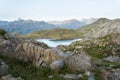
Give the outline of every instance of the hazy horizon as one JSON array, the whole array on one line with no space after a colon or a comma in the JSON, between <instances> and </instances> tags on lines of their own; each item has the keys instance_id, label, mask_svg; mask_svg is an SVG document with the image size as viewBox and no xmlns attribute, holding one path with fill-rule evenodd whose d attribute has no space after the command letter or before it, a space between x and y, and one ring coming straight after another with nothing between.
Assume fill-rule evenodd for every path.
<instances>
[{"instance_id":1,"label":"hazy horizon","mask_svg":"<svg viewBox=\"0 0 120 80\"><path fill-rule=\"evenodd\" d=\"M0 20L5 20L10 21L17 20L19 17L23 19L28 20L43 21L60 21L64 20L73 19L81 20L83 18L104 18L115 19L120 17L120 10L119 12L120 6L120 0L87 0L18 0L0 0Z\"/></svg>"}]
</instances>

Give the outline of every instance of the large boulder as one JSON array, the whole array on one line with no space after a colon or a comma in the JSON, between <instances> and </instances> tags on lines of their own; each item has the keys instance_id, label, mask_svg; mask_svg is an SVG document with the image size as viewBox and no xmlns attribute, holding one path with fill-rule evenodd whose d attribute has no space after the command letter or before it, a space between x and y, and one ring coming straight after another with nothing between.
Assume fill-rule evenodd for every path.
<instances>
[{"instance_id":1,"label":"large boulder","mask_svg":"<svg viewBox=\"0 0 120 80\"><path fill-rule=\"evenodd\" d=\"M6 34L2 37L4 38L0 38L0 55L9 56L10 57L14 57L15 49L21 42L22 44L22 40L14 36L7 34Z\"/></svg>"},{"instance_id":2,"label":"large boulder","mask_svg":"<svg viewBox=\"0 0 120 80\"><path fill-rule=\"evenodd\" d=\"M57 61L53 61L50 65L51 70L52 70L56 72L58 72L62 69L64 65L64 61L60 60L55 60Z\"/></svg>"},{"instance_id":3,"label":"large boulder","mask_svg":"<svg viewBox=\"0 0 120 80\"><path fill-rule=\"evenodd\" d=\"M83 48L79 46L80 47L77 47L74 51L74 53L65 60L66 64L70 67L70 69L74 71L79 70L86 70L84 71L88 70L92 70L93 68L91 62L91 57L87 54Z\"/></svg>"},{"instance_id":4,"label":"large boulder","mask_svg":"<svg viewBox=\"0 0 120 80\"><path fill-rule=\"evenodd\" d=\"M37 45L33 43L22 43L24 44L20 44L19 47L18 45L15 51L15 55L17 59L23 60L26 61L30 61L34 63L35 65L40 66L41 62L43 61L47 64L49 64L55 60L59 59L59 58L55 52L54 50L50 49L46 49L39 45Z\"/></svg>"}]
</instances>

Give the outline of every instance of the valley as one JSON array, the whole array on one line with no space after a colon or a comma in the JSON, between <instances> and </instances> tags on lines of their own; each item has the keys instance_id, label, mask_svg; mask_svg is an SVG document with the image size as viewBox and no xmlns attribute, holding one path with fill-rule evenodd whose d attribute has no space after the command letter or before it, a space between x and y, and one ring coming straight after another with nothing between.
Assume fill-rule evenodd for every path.
<instances>
[{"instance_id":1,"label":"valley","mask_svg":"<svg viewBox=\"0 0 120 80\"><path fill-rule=\"evenodd\" d=\"M0 29L0 63L1 63L0 68L0 74L1 80L4 80L9 78L17 80L100 80L104 79L109 80L119 80L120 72L120 21L119 19L111 20L104 18L102 18L98 20L97 21L82 27L76 30L74 29L69 29L57 28L50 30L38 30L31 33L26 34L22 34L22 35L14 33L10 33L2 29ZM49 41L46 41L49 43L43 42L47 40L52 40L53 44ZM83 39L81 40L75 40L77 39ZM58 44L54 42L59 42L59 44ZM51 46L55 44L57 46ZM44 41L39 41L40 39ZM37 39L39 40L34 40ZM61 42L64 41L63 43Z\"/></svg>"}]
</instances>

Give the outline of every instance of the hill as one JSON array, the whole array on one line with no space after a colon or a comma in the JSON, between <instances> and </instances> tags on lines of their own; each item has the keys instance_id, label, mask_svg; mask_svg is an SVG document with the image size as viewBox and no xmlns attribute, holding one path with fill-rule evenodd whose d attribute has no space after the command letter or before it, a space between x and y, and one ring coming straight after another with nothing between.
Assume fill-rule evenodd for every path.
<instances>
[{"instance_id":1,"label":"hill","mask_svg":"<svg viewBox=\"0 0 120 80\"><path fill-rule=\"evenodd\" d=\"M113 34L109 34L102 37L92 38L88 40L86 40L78 41L74 42L68 46L68 50L72 51L78 46L83 46L88 53L93 57L96 57L102 59L100 58L104 58L107 57L111 55L115 55L120 56L119 51L120 53L120 34L116 33L111 33Z\"/></svg>"},{"instance_id":2,"label":"hill","mask_svg":"<svg viewBox=\"0 0 120 80\"><path fill-rule=\"evenodd\" d=\"M115 33L120 33L120 19L111 20L104 18L100 18L100 19L93 23L83 27L78 30L80 32L84 35L81 36L86 37L100 37L104 36L108 34Z\"/></svg>"},{"instance_id":3,"label":"hill","mask_svg":"<svg viewBox=\"0 0 120 80\"><path fill-rule=\"evenodd\" d=\"M77 38L78 34L77 35L76 30L71 29L67 29L57 28L56 29L50 30L44 30L40 31L42 30L34 31L34 32L30 34L23 35L20 37L27 38L50 38L54 40L65 39L70 39Z\"/></svg>"}]
</instances>

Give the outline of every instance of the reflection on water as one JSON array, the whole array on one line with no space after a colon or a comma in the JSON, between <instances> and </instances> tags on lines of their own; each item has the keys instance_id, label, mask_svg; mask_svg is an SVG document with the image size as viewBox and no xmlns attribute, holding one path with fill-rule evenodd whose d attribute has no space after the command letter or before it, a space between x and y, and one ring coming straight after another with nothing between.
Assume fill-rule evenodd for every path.
<instances>
[{"instance_id":1,"label":"reflection on water","mask_svg":"<svg viewBox=\"0 0 120 80\"><path fill-rule=\"evenodd\" d=\"M56 47L58 45L68 45L75 41L81 40L83 39L79 39L69 40L61 40L53 41L50 39L34 39L39 42L43 42L47 44L48 46L52 47Z\"/></svg>"}]
</instances>

